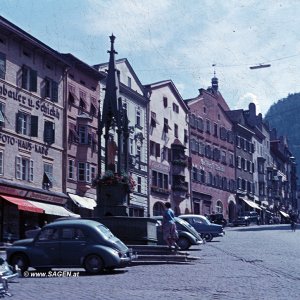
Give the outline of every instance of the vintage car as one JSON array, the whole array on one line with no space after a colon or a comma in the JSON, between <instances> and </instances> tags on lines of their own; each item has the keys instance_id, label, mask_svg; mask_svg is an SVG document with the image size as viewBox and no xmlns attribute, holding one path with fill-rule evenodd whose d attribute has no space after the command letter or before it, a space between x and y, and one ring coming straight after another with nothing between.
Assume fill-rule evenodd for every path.
<instances>
[{"instance_id":1,"label":"vintage car","mask_svg":"<svg viewBox=\"0 0 300 300\"><path fill-rule=\"evenodd\" d=\"M74 268L83 267L88 273L95 274L100 272L105 269L109 270L126 266L131 262L132 258L131 252L124 243L114 236L110 230L102 224L96 221L80 219L73 219L69 220L63 220L54 222L47 225L42 228L35 238L20 240L13 243L6 251L9 264L13 266L18 266L23 272L30 267L37 269L48 270L52 268Z\"/></svg>"},{"instance_id":2,"label":"vintage car","mask_svg":"<svg viewBox=\"0 0 300 300\"><path fill-rule=\"evenodd\" d=\"M196 231L200 234L202 238L209 242L213 240L214 237L221 237L225 234L222 226L221 225L213 224L204 216L200 215L188 214L184 215L180 215L179 217L184 220L188 222L190 225L194 227Z\"/></svg>"},{"instance_id":3,"label":"vintage car","mask_svg":"<svg viewBox=\"0 0 300 300\"><path fill-rule=\"evenodd\" d=\"M198 245L203 244L203 240L202 239L195 229L189 224L185 221L178 217L175 217L176 225L178 233L178 239L177 244L181 250L187 250L193 245ZM166 244L163 240L162 228L161 228L163 217L161 216L155 216L151 218L153 218L157 220L157 234L158 244Z\"/></svg>"},{"instance_id":4,"label":"vintage car","mask_svg":"<svg viewBox=\"0 0 300 300\"><path fill-rule=\"evenodd\" d=\"M239 226L241 225L248 226L252 223L258 224L258 216L257 212L251 211L249 212L244 212L244 213L239 215L234 221L233 219L233 226Z\"/></svg>"}]
</instances>

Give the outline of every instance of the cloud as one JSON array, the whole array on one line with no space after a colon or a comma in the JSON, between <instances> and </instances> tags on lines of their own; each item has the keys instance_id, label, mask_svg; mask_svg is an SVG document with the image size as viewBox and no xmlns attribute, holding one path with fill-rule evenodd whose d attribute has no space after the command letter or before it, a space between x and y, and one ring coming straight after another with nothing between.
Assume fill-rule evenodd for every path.
<instances>
[{"instance_id":1,"label":"cloud","mask_svg":"<svg viewBox=\"0 0 300 300\"><path fill-rule=\"evenodd\" d=\"M247 110L249 107L249 103L254 103L256 106L256 113L261 113L260 104L258 98L258 96L252 93L247 93L243 95L242 95L239 99L235 105L236 106L232 109L242 109Z\"/></svg>"}]
</instances>

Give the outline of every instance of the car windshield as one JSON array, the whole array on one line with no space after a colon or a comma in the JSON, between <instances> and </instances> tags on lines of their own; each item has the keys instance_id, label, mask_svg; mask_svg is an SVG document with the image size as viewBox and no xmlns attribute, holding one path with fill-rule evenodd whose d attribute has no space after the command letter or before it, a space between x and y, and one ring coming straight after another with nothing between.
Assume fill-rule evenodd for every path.
<instances>
[{"instance_id":1,"label":"car windshield","mask_svg":"<svg viewBox=\"0 0 300 300\"><path fill-rule=\"evenodd\" d=\"M113 237L114 236L110 230L106 227L103 225L98 225L97 228L103 235L106 239L109 239Z\"/></svg>"}]
</instances>

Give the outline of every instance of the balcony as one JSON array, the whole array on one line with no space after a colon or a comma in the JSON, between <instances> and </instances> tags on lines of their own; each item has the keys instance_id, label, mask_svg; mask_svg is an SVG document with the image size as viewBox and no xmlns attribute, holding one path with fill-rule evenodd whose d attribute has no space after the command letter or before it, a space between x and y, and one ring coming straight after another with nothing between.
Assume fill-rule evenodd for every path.
<instances>
[{"instance_id":1,"label":"balcony","mask_svg":"<svg viewBox=\"0 0 300 300\"><path fill-rule=\"evenodd\" d=\"M184 182L182 183L174 183L172 187L172 190L175 191L188 192L188 182Z\"/></svg>"},{"instance_id":2,"label":"balcony","mask_svg":"<svg viewBox=\"0 0 300 300\"><path fill-rule=\"evenodd\" d=\"M151 186L151 192L159 193L164 195L168 195L170 194L170 190L154 186Z\"/></svg>"}]
</instances>

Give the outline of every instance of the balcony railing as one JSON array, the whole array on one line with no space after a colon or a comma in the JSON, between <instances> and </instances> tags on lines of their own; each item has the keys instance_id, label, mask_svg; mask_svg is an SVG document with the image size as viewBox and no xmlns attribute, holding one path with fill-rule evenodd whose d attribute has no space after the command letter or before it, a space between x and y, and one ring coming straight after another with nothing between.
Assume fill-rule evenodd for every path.
<instances>
[{"instance_id":1,"label":"balcony railing","mask_svg":"<svg viewBox=\"0 0 300 300\"><path fill-rule=\"evenodd\" d=\"M187 192L188 190L188 183L186 182L182 183L177 183L173 184L172 189L175 191L182 191Z\"/></svg>"}]
</instances>

